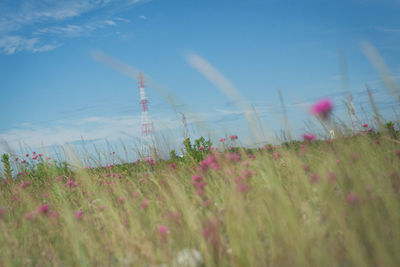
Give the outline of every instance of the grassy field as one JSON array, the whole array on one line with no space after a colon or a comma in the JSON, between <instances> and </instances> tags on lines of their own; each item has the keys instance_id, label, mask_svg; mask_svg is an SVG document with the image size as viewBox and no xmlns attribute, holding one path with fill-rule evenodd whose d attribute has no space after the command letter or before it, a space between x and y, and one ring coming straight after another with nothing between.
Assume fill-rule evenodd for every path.
<instances>
[{"instance_id":1,"label":"grassy field","mask_svg":"<svg viewBox=\"0 0 400 267\"><path fill-rule=\"evenodd\" d=\"M0 198L0 266L7 266L214 266L400 266L400 151L400 143L394 130L379 133L366 127L360 134L327 141L318 141L306 136L304 142L294 142L279 146L266 146L255 149L246 149L238 146L224 150L193 148L194 154L168 161L152 161L110 165L106 167L81 168L61 164L38 154L20 155L18 159L3 156L4 174ZM20 173L11 179L13 169ZM235 144L239 140L226 140Z\"/></svg>"}]
</instances>

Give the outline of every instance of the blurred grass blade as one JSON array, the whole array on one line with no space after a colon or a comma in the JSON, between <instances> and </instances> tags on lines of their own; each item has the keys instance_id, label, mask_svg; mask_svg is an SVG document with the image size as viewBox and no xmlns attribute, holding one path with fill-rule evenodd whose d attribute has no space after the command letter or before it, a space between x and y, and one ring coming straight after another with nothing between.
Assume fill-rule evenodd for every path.
<instances>
[{"instance_id":1,"label":"blurred grass blade","mask_svg":"<svg viewBox=\"0 0 400 267\"><path fill-rule=\"evenodd\" d=\"M187 60L190 65L199 72L206 78L223 93L232 101L233 101L238 108L243 111L249 123L252 133L255 138L257 143L265 140L261 140L261 136L260 129L257 128L256 120L253 115L251 111L252 109L250 103L245 98L232 83L221 74L217 69L204 59L198 55L193 53L187 54ZM272 138L272 134L268 133L268 137Z\"/></svg>"},{"instance_id":2,"label":"blurred grass blade","mask_svg":"<svg viewBox=\"0 0 400 267\"><path fill-rule=\"evenodd\" d=\"M371 63L377 72L378 72L386 86L389 91L400 101L399 96L400 98L400 88L396 81L395 77L394 76L382 57L380 55L374 46L368 42L363 42L362 45L362 49L364 53Z\"/></svg>"}]
</instances>

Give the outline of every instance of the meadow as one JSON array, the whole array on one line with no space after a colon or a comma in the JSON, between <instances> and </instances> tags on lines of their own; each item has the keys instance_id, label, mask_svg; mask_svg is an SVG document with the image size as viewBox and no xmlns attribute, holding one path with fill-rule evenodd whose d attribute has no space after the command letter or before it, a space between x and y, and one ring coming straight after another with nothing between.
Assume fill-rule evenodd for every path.
<instances>
[{"instance_id":1,"label":"meadow","mask_svg":"<svg viewBox=\"0 0 400 267\"><path fill-rule=\"evenodd\" d=\"M316 140L313 134L305 134L302 141L292 141L276 145L266 145L250 149L240 145L240 138L234 135L220 139L219 150L202 137L192 144L190 138L185 141L185 154L182 158L171 152L171 160L149 159L133 163L116 161L106 166L85 166L53 160L38 152L32 152L25 155L2 155L3 175L0 199L0 266L400 266L400 149L399 133L394 122L380 125L362 125L358 131L347 135L336 125L336 139ZM315 106L313 112L322 122L329 119L331 106L322 102Z\"/></svg>"}]
</instances>

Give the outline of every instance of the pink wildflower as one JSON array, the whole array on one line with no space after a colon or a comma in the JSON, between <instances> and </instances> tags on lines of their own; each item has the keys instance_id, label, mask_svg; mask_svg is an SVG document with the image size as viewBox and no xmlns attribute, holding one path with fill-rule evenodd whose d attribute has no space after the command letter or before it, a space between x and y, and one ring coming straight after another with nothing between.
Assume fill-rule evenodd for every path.
<instances>
[{"instance_id":1,"label":"pink wildflower","mask_svg":"<svg viewBox=\"0 0 400 267\"><path fill-rule=\"evenodd\" d=\"M310 167L307 165L303 165L302 168L305 172L309 172L310 171Z\"/></svg>"},{"instance_id":2,"label":"pink wildflower","mask_svg":"<svg viewBox=\"0 0 400 267\"><path fill-rule=\"evenodd\" d=\"M50 216L52 219L56 219L57 215L57 213L53 211L50 211Z\"/></svg>"},{"instance_id":3,"label":"pink wildflower","mask_svg":"<svg viewBox=\"0 0 400 267\"><path fill-rule=\"evenodd\" d=\"M20 187L24 189L30 185L30 183L26 181L23 181L20 186Z\"/></svg>"},{"instance_id":4,"label":"pink wildflower","mask_svg":"<svg viewBox=\"0 0 400 267\"><path fill-rule=\"evenodd\" d=\"M332 101L331 100L326 98L319 101L312 106L311 111L312 114L319 117L323 119L328 119L328 118L332 111L333 107Z\"/></svg>"},{"instance_id":5,"label":"pink wildflower","mask_svg":"<svg viewBox=\"0 0 400 267\"><path fill-rule=\"evenodd\" d=\"M240 160L240 156L234 153L227 153L226 156L226 158L232 161L239 162Z\"/></svg>"},{"instance_id":6,"label":"pink wildflower","mask_svg":"<svg viewBox=\"0 0 400 267\"><path fill-rule=\"evenodd\" d=\"M172 169L176 169L176 164L174 163L170 163L170 165L169 165Z\"/></svg>"},{"instance_id":7,"label":"pink wildflower","mask_svg":"<svg viewBox=\"0 0 400 267\"><path fill-rule=\"evenodd\" d=\"M376 140L376 144L380 144L380 140Z\"/></svg>"},{"instance_id":8,"label":"pink wildflower","mask_svg":"<svg viewBox=\"0 0 400 267\"><path fill-rule=\"evenodd\" d=\"M370 125L366 124L363 124L362 127L364 128L366 128Z\"/></svg>"},{"instance_id":9,"label":"pink wildflower","mask_svg":"<svg viewBox=\"0 0 400 267\"><path fill-rule=\"evenodd\" d=\"M102 205L101 204L98 208L100 212L104 210L105 208L106 207Z\"/></svg>"},{"instance_id":10,"label":"pink wildflower","mask_svg":"<svg viewBox=\"0 0 400 267\"><path fill-rule=\"evenodd\" d=\"M311 134L303 134L302 137L304 141L309 142L315 140L316 136L315 138L315 135Z\"/></svg>"},{"instance_id":11,"label":"pink wildflower","mask_svg":"<svg viewBox=\"0 0 400 267\"><path fill-rule=\"evenodd\" d=\"M29 156L28 152L27 154L25 154L26 157L30 157Z\"/></svg>"},{"instance_id":12,"label":"pink wildflower","mask_svg":"<svg viewBox=\"0 0 400 267\"><path fill-rule=\"evenodd\" d=\"M202 177L199 175L194 175L192 178L192 183L202 182L200 181L202 181Z\"/></svg>"},{"instance_id":13,"label":"pink wildflower","mask_svg":"<svg viewBox=\"0 0 400 267\"><path fill-rule=\"evenodd\" d=\"M74 181L70 180L64 185L66 186L73 187L77 187L77 185Z\"/></svg>"},{"instance_id":14,"label":"pink wildflower","mask_svg":"<svg viewBox=\"0 0 400 267\"><path fill-rule=\"evenodd\" d=\"M160 227L159 225L158 232L163 236L167 235L168 231L168 227L164 225L161 225Z\"/></svg>"},{"instance_id":15,"label":"pink wildflower","mask_svg":"<svg viewBox=\"0 0 400 267\"><path fill-rule=\"evenodd\" d=\"M400 157L400 150L397 150L396 153L396 155Z\"/></svg>"},{"instance_id":16,"label":"pink wildflower","mask_svg":"<svg viewBox=\"0 0 400 267\"><path fill-rule=\"evenodd\" d=\"M226 140L225 138L222 138L218 141L223 142L227 141Z\"/></svg>"},{"instance_id":17,"label":"pink wildflower","mask_svg":"<svg viewBox=\"0 0 400 267\"><path fill-rule=\"evenodd\" d=\"M279 152L275 152L273 155L273 157L275 160L279 158L280 154Z\"/></svg>"},{"instance_id":18,"label":"pink wildflower","mask_svg":"<svg viewBox=\"0 0 400 267\"><path fill-rule=\"evenodd\" d=\"M310 182L313 183L317 183L318 182L320 178L318 174L315 173L311 175L310 178Z\"/></svg>"},{"instance_id":19,"label":"pink wildflower","mask_svg":"<svg viewBox=\"0 0 400 267\"><path fill-rule=\"evenodd\" d=\"M248 191L248 186L247 184L243 182L240 182L236 184L236 191L237 191L241 193L245 193L244 192Z\"/></svg>"},{"instance_id":20,"label":"pink wildflower","mask_svg":"<svg viewBox=\"0 0 400 267\"><path fill-rule=\"evenodd\" d=\"M26 163L26 160L22 160L21 163L24 164Z\"/></svg>"},{"instance_id":21,"label":"pink wildflower","mask_svg":"<svg viewBox=\"0 0 400 267\"><path fill-rule=\"evenodd\" d=\"M143 199L143 201L141 203L141 208L143 209L147 209L148 205L149 205L149 201L147 199Z\"/></svg>"},{"instance_id":22,"label":"pink wildflower","mask_svg":"<svg viewBox=\"0 0 400 267\"><path fill-rule=\"evenodd\" d=\"M204 194L204 190L200 188L198 190L197 188L196 194L200 196Z\"/></svg>"},{"instance_id":23,"label":"pink wildflower","mask_svg":"<svg viewBox=\"0 0 400 267\"><path fill-rule=\"evenodd\" d=\"M50 206L47 204L45 204L41 206L38 208L38 211L44 215L47 215L50 210Z\"/></svg>"},{"instance_id":24,"label":"pink wildflower","mask_svg":"<svg viewBox=\"0 0 400 267\"><path fill-rule=\"evenodd\" d=\"M35 160L39 157L39 155L35 155L35 157L34 155L32 159Z\"/></svg>"},{"instance_id":25,"label":"pink wildflower","mask_svg":"<svg viewBox=\"0 0 400 267\"><path fill-rule=\"evenodd\" d=\"M106 178L110 177L112 175L109 173L107 173L103 176Z\"/></svg>"},{"instance_id":26,"label":"pink wildflower","mask_svg":"<svg viewBox=\"0 0 400 267\"><path fill-rule=\"evenodd\" d=\"M353 193L349 193L347 196L347 202L351 204L355 204L359 202L360 200L360 198L356 193L352 192Z\"/></svg>"},{"instance_id":27,"label":"pink wildflower","mask_svg":"<svg viewBox=\"0 0 400 267\"><path fill-rule=\"evenodd\" d=\"M204 151L204 147L202 146L200 146L199 149L199 151Z\"/></svg>"},{"instance_id":28,"label":"pink wildflower","mask_svg":"<svg viewBox=\"0 0 400 267\"><path fill-rule=\"evenodd\" d=\"M230 138L232 140L237 140L238 138L238 136L236 135L231 135Z\"/></svg>"},{"instance_id":29,"label":"pink wildflower","mask_svg":"<svg viewBox=\"0 0 400 267\"><path fill-rule=\"evenodd\" d=\"M33 212L29 212L25 214L24 217L26 220L30 220L34 217L34 213Z\"/></svg>"},{"instance_id":30,"label":"pink wildflower","mask_svg":"<svg viewBox=\"0 0 400 267\"><path fill-rule=\"evenodd\" d=\"M77 219L81 219L83 215L83 211L82 210L78 210L74 212L75 216Z\"/></svg>"}]
</instances>

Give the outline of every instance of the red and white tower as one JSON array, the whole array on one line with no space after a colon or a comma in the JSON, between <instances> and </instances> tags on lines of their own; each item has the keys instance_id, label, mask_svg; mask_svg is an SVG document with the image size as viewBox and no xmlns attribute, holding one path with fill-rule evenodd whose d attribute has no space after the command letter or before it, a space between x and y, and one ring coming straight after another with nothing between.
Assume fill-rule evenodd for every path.
<instances>
[{"instance_id":1,"label":"red and white tower","mask_svg":"<svg viewBox=\"0 0 400 267\"><path fill-rule=\"evenodd\" d=\"M141 121L141 143L140 156L145 159L150 159L151 157L151 147L153 139L153 124L150 119L148 113L148 101L145 94L145 88L142 74L140 71L139 76L140 101L140 103L142 108Z\"/></svg>"},{"instance_id":2,"label":"red and white tower","mask_svg":"<svg viewBox=\"0 0 400 267\"><path fill-rule=\"evenodd\" d=\"M358 125L356 125L358 122L358 120L356 116L354 107L353 103L353 99L352 94L350 94L349 99L350 117L352 125L352 130L355 131Z\"/></svg>"}]
</instances>

